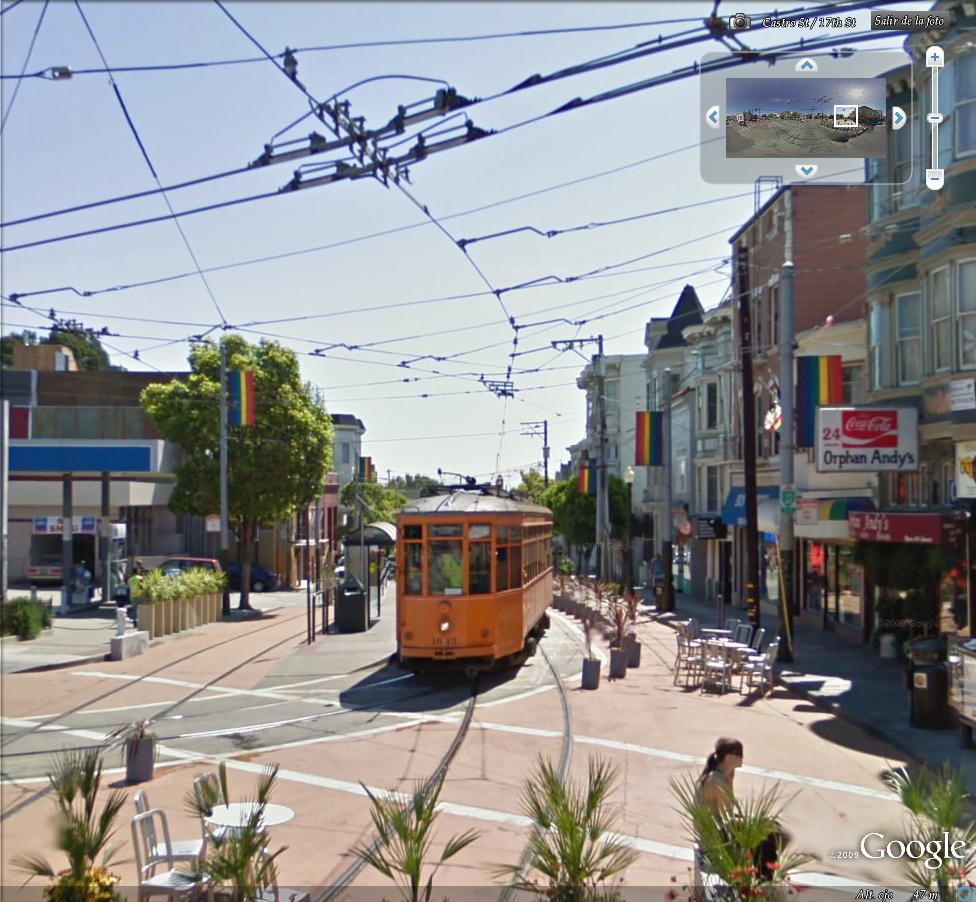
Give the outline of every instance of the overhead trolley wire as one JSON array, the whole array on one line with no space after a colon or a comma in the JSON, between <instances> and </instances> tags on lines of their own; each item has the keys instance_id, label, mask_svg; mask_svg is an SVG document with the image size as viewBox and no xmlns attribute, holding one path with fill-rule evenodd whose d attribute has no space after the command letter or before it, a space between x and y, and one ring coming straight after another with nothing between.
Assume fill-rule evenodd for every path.
<instances>
[{"instance_id":1,"label":"overhead trolley wire","mask_svg":"<svg viewBox=\"0 0 976 902\"><path fill-rule=\"evenodd\" d=\"M22 75L29 63L41 27L49 4L49 0L44 0L33 34L30 41L23 65L21 75ZM0 120L0 133L1 135L18 95L21 81L18 81L14 88L10 101ZM12 7L6 7L3 12L9 11Z\"/></svg>"}]
</instances>

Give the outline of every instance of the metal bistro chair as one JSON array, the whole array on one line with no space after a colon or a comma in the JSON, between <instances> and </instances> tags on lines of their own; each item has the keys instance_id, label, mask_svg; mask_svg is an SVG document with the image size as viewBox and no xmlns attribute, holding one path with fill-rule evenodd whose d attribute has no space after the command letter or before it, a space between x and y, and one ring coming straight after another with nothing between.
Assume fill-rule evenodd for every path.
<instances>
[{"instance_id":1,"label":"metal bistro chair","mask_svg":"<svg viewBox=\"0 0 976 902\"><path fill-rule=\"evenodd\" d=\"M177 840L169 842L169 856L173 861L182 862L199 863L203 857L206 846L205 835L198 839L184 840ZM143 826L151 852L151 857L161 859L165 857L164 847L155 832L155 826L152 819L148 819ZM134 802L137 814L146 814L152 807L144 790L140 790L135 793Z\"/></svg>"},{"instance_id":2,"label":"metal bistro chair","mask_svg":"<svg viewBox=\"0 0 976 902\"><path fill-rule=\"evenodd\" d=\"M768 645L765 654L750 656L741 666L740 694L744 685L747 681L751 692L757 680L761 695L772 688L775 663L780 642L780 636L775 636Z\"/></svg>"},{"instance_id":3,"label":"metal bistro chair","mask_svg":"<svg viewBox=\"0 0 976 902\"><path fill-rule=\"evenodd\" d=\"M754 631L752 625L748 623L739 623L736 628L733 634L733 641L739 643L749 645Z\"/></svg>"},{"instance_id":4,"label":"metal bistro chair","mask_svg":"<svg viewBox=\"0 0 976 902\"><path fill-rule=\"evenodd\" d=\"M677 654L675 666L674 685L678 684L679 676L683 670L685 674L685 685L688 686L690 679L700 675L703 661L701 646L692 647L691 643L684 631L680 630L676 633L677 649Z\"/></svg>"},{"instance_id":5,"label":"metal bistro chair","mask_svg":"<svg viewBox=\"0 0 976 902\"><path fill-rule=\"evenodd\" d=\"M761 646L765 633L765 628L761 627L758 627L753 635L751 643L749 643L753 650L758 654L761 652Z\"/></svg>"},{"instance_id":6,"label":"metal bistro chair","mask_svg":"<svg viewBox=\"0 0 976 902\"><path fill-rule=\"evenodd\" d=\"M723 694L728 689L733 671L734 663L730 648L723 641L705 641L704 648L704 661L702 667L702 677L700 691L704 692L708 687L717 687Z\"/></svg>"},{"instance_id":7,"label":"metal bistro chair","mask_svg":"<svg viewBox=\"0 0 976 902\"><path fill-rule=\"evenodd\" d=\"M730 618L725 620L724 628L729 631L733 638L736 630L741 623L741 619L737 618Z\"/></svg>"},{"instance_id":8,"label":"metal bistro chair","mask_svg":"<svg viewBox=\"0 0 976 902\"><path fill-rule=\"evenodd\" d=\"M201 872L195 873L182 872L174 867L176 862L172 856L169 829L165 814L161 809L151 809L135 816L131 823L132 837L137 869L138 889L138 902L154 895L165 895L171 899L195 896L201 890L206 890L208 900L213 901L212 885L207 875ZM157 873L156 869L163 865L167 870ZM157 842L161 831L163 843Z\"/></svg>"}]
</instances>

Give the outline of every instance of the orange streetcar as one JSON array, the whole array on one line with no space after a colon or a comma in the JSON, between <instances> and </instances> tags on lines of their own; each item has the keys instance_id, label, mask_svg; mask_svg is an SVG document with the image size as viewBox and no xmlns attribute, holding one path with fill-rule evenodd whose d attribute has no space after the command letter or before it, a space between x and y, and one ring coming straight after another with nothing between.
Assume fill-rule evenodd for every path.
<instances>
[{"instance_id":1,"label":"orange streetcar","mask_svg":"<svg viewBox=\"0 0 976 902\"><path fill-rule=\"evenodd\" d=\"M488 487L470 487L413 501L404 506L397 519L397 641L399 662L416 671L452 662L471 676L500 662L514 666L532 654L549 623L547 613L552 591L552 513L548 508L507 497Z\"/></svg>"}]
</instances>

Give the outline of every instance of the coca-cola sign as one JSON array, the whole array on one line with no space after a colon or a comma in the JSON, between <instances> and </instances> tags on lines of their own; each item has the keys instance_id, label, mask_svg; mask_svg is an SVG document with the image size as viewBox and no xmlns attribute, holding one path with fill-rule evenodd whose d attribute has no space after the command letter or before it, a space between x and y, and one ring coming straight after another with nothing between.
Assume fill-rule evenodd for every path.
<instances>
[{"instance_id":1,"label":"coca-cola sign","mask_svg":"<svg viewBox=\"0 0 976 902\"><path fill-rule=\"evenodd\" d=\"M818 409L816 442L817 468L819 472L868 472L891 471L910 472L918 469L918 414L916 408L881 408L823 407Z\"/></svg>"},{"instance_id":2,"label":"coca-cola sign","mask_svg":"<svg viewBox=\"0 0 976 902\"><path fill-rule=\"evenodd\" d=\"M878 447L893 448L898 446L898 410L841 410L841 447L864 448L873 448Z\"/></svg>"}]
</instances>

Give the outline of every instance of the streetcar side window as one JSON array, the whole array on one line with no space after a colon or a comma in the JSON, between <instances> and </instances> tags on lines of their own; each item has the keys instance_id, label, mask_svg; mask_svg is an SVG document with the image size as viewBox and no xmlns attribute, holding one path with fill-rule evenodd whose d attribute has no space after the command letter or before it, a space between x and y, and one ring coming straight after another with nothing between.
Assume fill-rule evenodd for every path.
<instances>
[{"instance_id":1,"label":"streetcar side window","mask_svg":"<svg viewBox=\"0 0 976 902\"><path fill-rule=\"evenodd\" d=\"M462 551L462 542L458 540L429 541L427 546L428 594L458 595L462 593L463 560Z\"/></svg>"},{"instance_id":2,"label":"streetcar side window","mask_svg":"<svg viewBox=\"0 0 976 902\"><path fill-rule=\"evenodd\" d=\"M491 541L474 541L469 543L468 550L468 594L489 594L491 590Z\"/></svg>"},{"instance_id":3,"label":"streetcar side window","mask_svg":"<svg viewBox=\"0 0 976 902\"><path fill-rule=\"evenodd\" d=\"M517 588L523 585L522 562L522 549L521 545L512 545L509 550L510 551L509 572L509 582L511 588Z\"/></svg>"},{"instance_id":4,"label":"streetcar side window","mask_svg":"<svg viewBox=\"0 0 976 902\"><path fill-rule=\"evenodd\" d=\"M409 542L404 544L405 554L405 595L422 595L422 544L418 542Z\"/></svg>"},{"instance_id":5,"label":"streetcar side window","mask_svg":"<svg viewBox=\"0 0 976 902\"><path fill-rule=\"evenodd\" d=\"M422 526L419 524L408 524L403 527L403 532L405 540L415 540L419 541L422 540Z\"/></svg>"}]
</instances>

